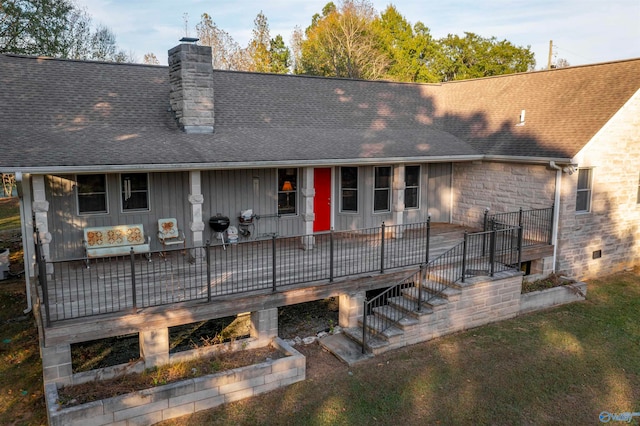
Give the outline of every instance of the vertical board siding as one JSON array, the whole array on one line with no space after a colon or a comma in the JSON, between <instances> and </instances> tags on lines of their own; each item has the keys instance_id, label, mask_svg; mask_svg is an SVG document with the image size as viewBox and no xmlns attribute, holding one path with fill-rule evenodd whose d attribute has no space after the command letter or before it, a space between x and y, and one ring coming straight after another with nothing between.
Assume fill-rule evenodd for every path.
<instances>
[{"instance_id":1,"label":"vertical board siding","mask_svg":"<svg viewBox=\"0 0 640 426\"><path fill-rule=\"evenodd\" d=\"M251 238L264 238L273 235L298 235L303 233L304 229L301 217L301 207L302 199L300 193L302 186L302 172L299 170L297 202L298 210L298 215L277 217L277 176L276 169L246 169L242 170L219 170L203 172L202 176L204 201L203 208L203 219L206 225L204 238L214 242L216 235L210 229L208 225L208 219L212 216L219 214L229 217L232 226L239 226L238 218L242 210L251 209L261 218L254 220Z\"/></svg>"},{"instance_id":2,"label":"vertical board siding","mask_svg":"<svg viewBox=\"0 0 640 426\"><path fill-rule=\"evenodd\" d=\"M160 249L157 237L157 220L166 217L175 217L188 239L190 239L188 228L191 216L188 198L189 191L188 174L183 172L174 173L149 173L149 211L137 212L122 212L120 197L120 174L107 174L108 214L78 215L74 175L48 175L46 181L46 196L49 203L48 224L52 239L51 243L53 256L58 259L82 257L84 254L83 241L83 231L85 227L140 223L144 225L145 234L150 237L152 250Z\"/></svg>"}]
</instances>

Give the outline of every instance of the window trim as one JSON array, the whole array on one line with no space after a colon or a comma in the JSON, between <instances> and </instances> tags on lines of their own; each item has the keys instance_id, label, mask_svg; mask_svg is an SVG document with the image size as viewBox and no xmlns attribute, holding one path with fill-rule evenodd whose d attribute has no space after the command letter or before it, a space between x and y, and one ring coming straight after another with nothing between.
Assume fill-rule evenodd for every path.
<instances>
[{"instance_id":1,"label":"window trim","mask_svg":"<svg viewBox=\"0 0 640 426\"><path fill-rule=\"evenodd\" d=\"M299 210L298 194L300 183L300 175L299 168L295 167L287 167L283 168L276 168L276 210L278 215L287 217L296 216L299 214ZM295 172L295 186L293 190L289 191L285 191L280 188L280 171L283 170L285 171L292 168ZM294 194L294 212L290 213L281 213L279 204L280 194Z\"/></svg>"},{"instance_id":2,"label":"window trim","mask_svg":"<svg viewBox=\"0 0 640 426\"><path fill-rule=\"evenodd\" d=\"M360 180L359 171L360 171L358 166L341 166L340 169L340 212L347 214L357 214L359 211L359 188ZM355 188L345 188L343 185L343 179L342 170L346 168L351 168L355 169L356 173L355 172L356 180L356 184ZM349 191L355 191L356 205L354 210L344 210L344 190Z\"/></svg>"},{"instance_id":3,"label":"window trim","mask_svg":"<svg viewBox=\"0 0 640 426\"><path fill-rule=\"evenodd\" d=\"M640 172L639 174L638 182L637 195L637 204L640 205Z\"/></svg>"},{"instance_id":4,"label":"window trim","mask_svg":"<svg viewBox=\"0 0 640 426\"><path fill-rule=\"evenodd\" d=\"M592 205L593 185L593 167L583 167L578 169L578 180L576 183L576 214L583 214L590 213ZM585 209L578 210L578 195L582 192L587 192L587 197L586 202L587 204ZM582 189L578 187L580 180L580 172L587 171L588 173L588 178L587 187Z\"/></svg>"},{"instance_id":5,"label":"window trim","mask_svg":"<svg viewBox=\"0 0 640 426\"><path fill-rule=\"evenodd\" d=\"M387 213L391 211L391 201L393 173L393 166L375 166L373 176L374 181L373 184L373 200L372 206L374 214ZM382 169L389 169L389 182L387 187L376 187L376 178L378 171ZM383 210L376 210L376 206L375 204L377 191L387 191L387 208Z\"/></svg>"},{"instance_id":6,"label":"window trim","mask_svg":"<svg viewBox=\"0 0 640 426\"><path fill-rule=\"evenodd\" d=\"M405 182L404 196L405 206L405 210L419 210L421 202L421 185L422 169L420 164L415 165L414 163L410 165L405 165L405 174L404 178ZM407 186L407 167L418 167L418 180L417 185L413 186ZM407 189L416 189L416 206L407 207L406 203L407 197Z\"/></svg>"},{"instance_id":7,"label":"window trim","mask_svg":"<svg viewBox=\"0 0 640 426\"><path fill-rule=\"evenodd\" d=\"M102 215L109 214L109 184L107 174L103 173L88 173L86 174L79 174L75 175L75 183L74 188L75 192L76 206L77 216L97 215ZM97 211L86 211L84 212L80 210L80 189L79 176L93 176L95 175L99 175L103 176L104 180L104 192L92 192L83 194L81 195L96 194L104 194L105 210Z\"/></svg>"}]
</instances>

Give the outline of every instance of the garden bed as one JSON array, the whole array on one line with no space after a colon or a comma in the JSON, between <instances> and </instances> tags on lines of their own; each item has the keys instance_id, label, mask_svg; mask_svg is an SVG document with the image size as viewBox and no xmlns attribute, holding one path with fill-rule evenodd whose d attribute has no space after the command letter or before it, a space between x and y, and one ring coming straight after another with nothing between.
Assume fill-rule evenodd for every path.
<instances>
[{"instance_id":1,"label":"garden bed","mask_svg":"<svg viewBox=\"0 0 640 426\"><path fill-rule=\"evenodd\" d=\"M570 280L558 275L553 274L546 278L530 282L523 281L522 293L520 300L520 312L521 314L540 310L560 305L577 301L585 300L587 291L586 283Z\"/></svg>"},{"instance_id":2,"label":"garden bed","mask_svg":"<svg viewBox=\"0 0 640 426\"><path fill-rule=\"evenodd\" d=\"M229 402L242 399L279 388L305 379L306 369L304 356L281 339L277 338L272 343L272 349L279 353L270 352L262 362L178 381L141 390L137 390L117 396L93 401L65 408L60 403L62 398L68 404L70 396L59 391L54 383L46 384L45 389L49 418L52 425L86 424L90 420L92 424L108 424L116 422L132 421L137 424L149 424L210 408ZM185 361L184 373L188 376L197 374L191 365ZM149 377L153 380L166 380L166 376L149 373ZM243 356L249 360L248 352Z\"/></svg>"}]
</instances>

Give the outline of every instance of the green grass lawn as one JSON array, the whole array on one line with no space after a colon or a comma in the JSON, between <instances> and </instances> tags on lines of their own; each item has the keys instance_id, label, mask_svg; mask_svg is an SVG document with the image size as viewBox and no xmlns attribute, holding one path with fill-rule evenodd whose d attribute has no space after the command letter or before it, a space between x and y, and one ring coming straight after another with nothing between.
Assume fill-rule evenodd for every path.
<instances>
[{"instance_id":1,"label":"green grass lawn","mask_svg":"<svg viewBox=\"0 0 640 426\"><path fill-rule=\"evenodd\" d=\"M19 202L17 197L12 197L8 198L0 198L0 231L18 229L21 227L19 209Z\"/></svg>"},{"instance_id":2,"label":"green grass lawn","mask_svg":"<svg viewBox=\"0 0 640 426\"><path fill-rule=\"evenodd\" d=\"M335 362L328 371L318 372L313 363L331 356L316 349L301 349L306 353L316 352L307 361L307 380L283 389L168 422L163 425L257 424L346 425L374 424L393 425L478 425L535 425L546 424L575 425L600 424L599 415L604 411L611 413L640 412L640 271L588 282L588 300L482 327L388 353L351 368ZM632 424L639 424L640 417L635 417Z\"/></svg>"}]
</instances>

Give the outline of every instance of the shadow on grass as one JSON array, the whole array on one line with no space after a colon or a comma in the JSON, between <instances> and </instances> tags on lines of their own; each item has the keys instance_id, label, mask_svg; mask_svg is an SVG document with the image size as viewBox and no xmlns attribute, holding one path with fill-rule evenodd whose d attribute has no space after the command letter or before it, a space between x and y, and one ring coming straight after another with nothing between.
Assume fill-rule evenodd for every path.
<instances>
[{"instance_id":1,"label":"shadow on grass","mask_svg":"<svg viewBox=\"0 0 640 426\"><path fill-rule=\"evenodd\" d=\"M637 271L589 282L588 300L489 325L387 353L351 368L338 362L327 361L328 355L316 347L301 349L307 357L307 380L284 389L162 424L166 425L247 423L268 424L448 424L598 424L600 412L620 413L640 411L640 323L636 320L640 307L640 275Z\"/></svg>"}]
</instances>

